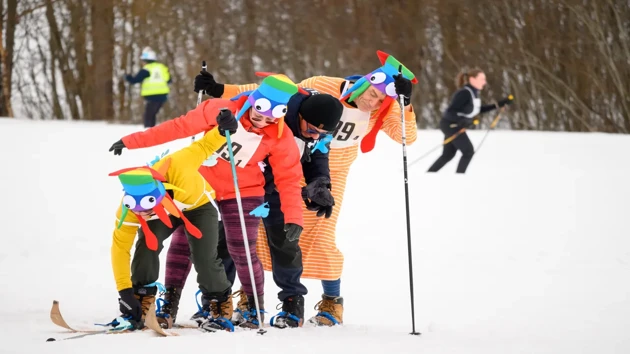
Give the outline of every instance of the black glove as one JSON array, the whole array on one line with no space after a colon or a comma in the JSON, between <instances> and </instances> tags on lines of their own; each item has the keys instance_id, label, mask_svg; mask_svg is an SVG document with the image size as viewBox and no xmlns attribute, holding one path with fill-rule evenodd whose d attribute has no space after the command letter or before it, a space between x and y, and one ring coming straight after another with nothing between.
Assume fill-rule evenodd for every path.
<instances>
[{"instance_id":1,"label":"black glove","mask_svg":"<svg viewBox=\"0 0 630 354\"><path fill-rule=\"evenodd\" d=\"M404 105L406 106L410 104L410 99L412 92L412 82L402 76L402 74L394 76L395 81L394 81L396 93L398 95L404 95Z\"/></svg>"},{"instance_id":2,"label":"black glove","mask_svg":"<svg viewBox=\"0 0 630 354\"><path fill-rule=\"evenodd\" d=\"M127 316L131 316L133 321L140 322L142 315L142 308L140 303L138 299L134 296L134 292L133 288L127 288L119 291L120 298L119 299L120 310L122 314Z\"/></svg>"},{"instance_id":3,"label":"black glove","mask_svg":"<svg viewBox=\"0 0 630 354\"><path fill-rule=\"evenodd\" d=\"M508 105L513 103L513 97L514 96L510 95L508 97L497 102L497 103L499 107L504 107L502 106Z\"/></svg>"},{"instance_id":4,"label":"black glove","mask_svg":"<svg viewBox=\"0 0 630 354\"><path fill-rule=\"evenodd\" d=\"M302 226L296 224L290 223L284 225L284 230L286 234L286 238L289 242L293 242L299 240L299 236L301 235L303 228Z\"/></svg>"},{"instance_id":5,"label":"black glove","mask_svg":"<svg viewBox=\"0 0 630 354\"><path fill-rule=\"evenodd\" d=\"M334 199L331 193L331 185L329 179L325 177L318 177L302 188L302 197L308 210L317 211L317 217L325 216L325 218L330 218L334 204L335 206Z\"/></svg>"},{"instance_id":6,"label":"black glove","mask_svg":"<svg viewBox=\"0 0 630 354\"><path fill-rule=\"evenodd\" d=\"M195 77L194 82L194 92L199 92L200 90L204 90L206 94L216 98L220 98L224 92L224 85L216 82L213 75L206 71L201 71L200 74Z\"/></svg>"},{"instance_id":7,"label":"black glove","mask_svg":"<svg viewBox=\"0 0 630 354\"><path fill-rule=\"evenodd\" d=\"M110 147L109 152L110 152L114 151L114 155L121 155L122 153L122 149L126 148L125 144L121 141L123 140L120 140L116 142Z\"/></svg>"},{"instance_id":8,"label":"black glove","mask_svg":"<svg viewBox=\"0 0 630 354\"><path fill-rule=\"evenodd\" d=\"M229 131L231 135L237 132L238 124L232 112L228 109L223 108L220 112L216 119L219 128L219 132L222 136L226 136L224 132Z\"/></svg>"}]
</instances>

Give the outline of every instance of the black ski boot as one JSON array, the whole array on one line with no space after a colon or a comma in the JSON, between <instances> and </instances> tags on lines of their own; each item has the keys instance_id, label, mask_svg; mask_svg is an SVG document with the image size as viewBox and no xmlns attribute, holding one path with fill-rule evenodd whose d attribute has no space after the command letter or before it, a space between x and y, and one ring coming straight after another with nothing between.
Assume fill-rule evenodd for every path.
<instances>
[{"instance_id":1,"label":"black ski boot","mask_svg":"<svg viewBox=\"0 0 630 354\"><path fill-rule=\"evenodd\" d=\"M282 304L282 311L275 316L271 318L270 324L275 327L280 328L293 328L302 327L304 320L304 297L301 295L287 297Z\"/></svg>"},{"instance_id":2,"label":"black ski boot","mask_svg":"<svg viewBox=\"0 0 630 354\"><path fill-rule=\"evenodd\" d=\"M156 314L157 319L161 327L167 329L172 327L175 322L178 311L179 303L181 297L181 293L182 289L171 288L167 288L163 299L158 299L158 304L159 308Z\"/></svg>"}]
</instances>

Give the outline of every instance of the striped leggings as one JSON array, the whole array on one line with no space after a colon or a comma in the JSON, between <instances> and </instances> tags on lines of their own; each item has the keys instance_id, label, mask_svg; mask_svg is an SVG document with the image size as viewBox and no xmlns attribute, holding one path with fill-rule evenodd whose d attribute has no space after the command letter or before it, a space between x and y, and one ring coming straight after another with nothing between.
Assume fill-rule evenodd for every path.
<instances>
[{"instance_id":1,"label":"striped leggings","mask_svg":"<svg viewBox=\"0 0 630 354\"><path fill-rule=\"evenodd\" d=\"M253 287L251 282L236 199L231 199L218 202L226 239L227 251L219 249L219 256L223 258L223 263L229 280L233 282L234 278L231 268L232 260L244 291L249 296L253 296ZM172 234L171 243L167 254L165 287L183 288L191 268L190 253L187 239L181 226ZM249 215L251 211L263 203L263 197L247 197L241 199L242 203L249 247L253 268L255 285L258 295L264 295L264 275L262 265L257 255L256 249L258 234L258 226L260 222L260 218Z\"/></svg>"}]
</instances>

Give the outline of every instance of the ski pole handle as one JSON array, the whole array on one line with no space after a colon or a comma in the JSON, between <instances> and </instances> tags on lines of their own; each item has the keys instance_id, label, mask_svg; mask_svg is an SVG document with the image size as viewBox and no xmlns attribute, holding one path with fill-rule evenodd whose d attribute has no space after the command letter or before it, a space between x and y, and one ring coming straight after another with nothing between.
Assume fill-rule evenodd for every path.
<instances>
[{"instance_id":1,"label":"ski pole handle","mask_svg":"<svg viewBox=\"0 0 630 354\"><path fill-rule=\"evenodd\" d=\"M401 116L403 127L404 125L404 109L405 105L404 104L404 100L405 96L401 94L400 96L399 94L399 101L401 109ZM398 71L400 76L401 78L402 76L402 65L399 65ZM403 135L404 137L404 134Z\"/></svg>"},{"instance_id":2,"label":"ski pole handle","mask_svg":"<svg viewBox=\"0 0 630 354\"><path fill-rule=\"evenodd\" d=\"M201 103L204 91L205 90L199 90L197 100L197 105L198 107ZM203 60L202 63L202 71L207 71L207 65L205 60ZM193 143L195 140L195 136L193 135L191 140L192 140Z\"/></svg>"},{"instance_id":3,"label":"ski pole handle","mask_svg":"<svg viewBox=\"0 0 630 354\"><path fill-rule=\"evenodd\" d=\"M198 105L201 103L204 90L200 90L198 93L197 104ZM205 72L207 71L207 65L205 60L203 61L202 62L202 71Z\"/></svg>"}]
</instances>

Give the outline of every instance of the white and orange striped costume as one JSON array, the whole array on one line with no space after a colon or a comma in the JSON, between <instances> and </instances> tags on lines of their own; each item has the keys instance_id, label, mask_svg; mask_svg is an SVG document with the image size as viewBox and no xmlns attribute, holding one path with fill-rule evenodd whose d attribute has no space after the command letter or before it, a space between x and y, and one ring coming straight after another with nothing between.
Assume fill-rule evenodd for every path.
<instances>
[{"instance_id":1,"label":"white and orange striped costume","mask_svg":"<svg viewBox=\"0 0 630 354\"><path fill-rule=\"evenodd\" d=\"M336 223L342 206L343 198L350 167L358 155L360 141L372 128L377 121L376 111L369 113L364 113L342 101L344 108L344 112L330 146L329 158L332 192L335 202L331 218L317 217L315 212L307 210L303 205L303 221L304 229L300 237L299 244L302 252L303 270L302 277L321 280L335 280L340 279L343 268L344 256L336 247ZM322 76L315 76L298 83L300 87L313 89L340 98L353 84L342 78ZM380 130L384 131L389 137L397 142L402 144L402 134L400 106L394 102L385 116ZM410 104L406 107L405 120L406 142L411 145L417 138L416 125L416 118L413 108ZM225 84L223 98L233 97L242 92L256 89L256 84L238 85L229 85ZM258 242L257 251L265 270L271 271L271 261L267 242ZM262 222L259 227L259 237L267 238ZM301 185L305 185L304 178Z\"/></svg>"}]
</instances>

